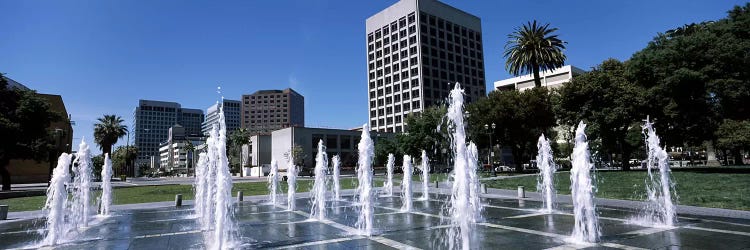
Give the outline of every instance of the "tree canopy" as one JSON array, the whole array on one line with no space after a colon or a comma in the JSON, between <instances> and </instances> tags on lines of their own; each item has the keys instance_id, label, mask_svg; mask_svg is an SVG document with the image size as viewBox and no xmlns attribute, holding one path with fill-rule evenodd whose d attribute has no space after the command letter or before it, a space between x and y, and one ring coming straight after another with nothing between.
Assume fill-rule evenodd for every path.
<instances>
[{"instance_id":1,"label":"tree canopy","mask_svg":"<svg viewBox=\"0 0 750 250\"><path fill-rule=\"evenodd\" d=\"M739 121L726 119L719 127L716 133L717 137L717 148L728 150L734 155L735 164L741 164L742 158L741 150L750 150L750 120Z\"/></svg>"},{"instance_id":2,"label":"tree canopy","mask_svg":"<svg viewBox=\"0 0 750 250\"><path fill-rule=\"evenodd\" d=\"M6 168L11 159L27 159L42 160L50 158L52 148L51 133L48 129L51 123L61 119L62 115L50 110L49 104L34 91L10 88L4 77L0 73L0 139L0 174L2 178L3 190L10 190L11 175Z\"/></svg>"},{"instance_id":3,"label":"tree canopy","mask_svg":"<svg viewBox=\"0 0 750 250\"><path fill-rule=\"evenodd\" d=\"M124 171L126 168L128 163L133 162L137 156L139 151L137 147L133 145L128 146L121 146L117 147L111 156L110 156L112 160L113 164L113 169L121 168Z\"/></svg>"},{"instance_id":4,"label":"tree canopy","mask_svg":"<svg viewBox=\"0 0 750 250\"><path fill-rule=\"evenodd\" d=\"M239 172L241 163L241 153L242 145L249 144L251 135L249 131L245 128L241 128L232 132L228 135L227 142L227 153L229 164L232 166L233 172Z\"/></svg>"},{"instance_id":5,"label":"tree canopy","mask_svg":"<svg viewBox=\"0 0 750 250\"><path fill-rule=\"evenodd\" d=\"M632 141L628 136L629 132L635 130L637 136L640 127L639 122L647 117L640 110L644 107L643 96L644 92L642 88L634 84L626 78L625 65L621 62L610 58L596 67L591 71L575 78L558 89L559 95L557 99L555 108L559 121L571 128L580 121L584 121L588 124L587 133L589 140L599 140L601 148L604 152L611 154L615 153L620 155L622 166L627 169L631 153L640 145L641 141Z\"/></svg>"},{"instance_id":6,"label":"tree canopy","mask_svg":"<svg viewBox=\"0 0 750 250\"><path fill-rule=\"evenodd\" d=\"M706 141L715 141L714 133L723 119L750 120L750 52L750 3L730 10L727 18L716 21L689 24L658 35L650 42L646 48L634 54L627 64L630 80L644 88L647 93L644 101L647 105L646 110L655 120L655 126L669 145L699 145Z\"/></svg>"},{"instance_id":7,"label":"tree canopy","mask_svg":"<svg viewBox=\"0 0 750 250\"><path fill-rule=\"evenodd\" d=\"M521 166L535 155L538 136L544 133L548 138L553 138L556 134L553 128L557 123L552 109L551 94L546 88L534 88L526 91L495 91L490 93L488 97L467 105L468 117L468 130L471 139L476 142L479 148L488 148L489 144L487 139L482 139L488 137L484 127L485 124L497 124L493 132L494 144L498 144L502 147L508 147L512 149L514 164L517 170L521 170Z\"/></svg>"}]
</instances>

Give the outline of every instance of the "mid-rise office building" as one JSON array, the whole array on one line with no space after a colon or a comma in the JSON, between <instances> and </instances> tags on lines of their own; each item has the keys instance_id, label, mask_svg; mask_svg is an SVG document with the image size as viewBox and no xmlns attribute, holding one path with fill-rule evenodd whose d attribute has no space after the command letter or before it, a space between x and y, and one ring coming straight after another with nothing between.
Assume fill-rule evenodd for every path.
<instances>
[{"instance_id":1,"label":"mid-rise office building","mask_svg":"<svg viewBox=\"0 0 750 250\"><path fill-rule=\"evenodd\" d=\"M585 71L572 65L565 65L565 66L552 70L539 72L541 80L542 86L549 88L556 88L561 87L564 83L568 82L575 77L581 74L585 73ZM506 79L494 82L494 88L499 91L516 90L523 91L535 87L535 83L533 74L529 74L521 76Z\"/></svg>"},{"instance_id":2,"label":"mid-rise office building","mask_svg":"<svg viewBox=\"0 0 750 250\"><path fill-rule=\"evenodd\" d=\"M218 123L220 107L223 107L225 122L227 130L227 134L230 134L234 131L240 128L240 118L241 102L236 100L228 100L224 99L221 103L217 103L209 107L206 111L206 115L205 120L202 125L202 134L207 135L212 127L212 125Z\"/></svg>"},{"instance_id":3,"label":"mid-rise office building","mask_svg":"<svg viewBox=\"0 0 750 250\"><path fill-rule=\"evenodd\" d=\"M271 131L289 127L303 127L305 119L304 106L304 97L290 88L282 90L261 90L249 95L242 95L241 122L241 127L248 129L252 135L260 134L270 135Z\"/></svg>"},{"instance_id":4,"label":"mid-rise office building","mask_svg":"<svg viewBox=\"0 0 750 250\"><path fill-rule=\"evenodd\" d=\"M150 164L151 156L159 156L159 147L161 143L168 140L170 128L175 125L181 125L184 129L186 136L201 136L201 125L204 119L203 111L199 109L192 109L182 108L180 103L148 100L139 100L139 105L134 112L134 118L135 124L133 127L134 139L134 143L138 150L138 155L136 159L136 167L142 164Z\"/></svg>"},{"instance_id":5,"label":"mid-rise office building","mask_svg":"<svg viewBox=\"0 0 750 250\"><path fill-rule=\"evenodd\" d=\"M468 103L486 95L481 24L480 18L435 0L402 0L366 19L366 42L367 48L369 117L370 125L373 130L384 132L401 132L405 130L405 117L412 113L418 113L426 107L444 102L457 81L464 89Z\"/></svg>"}]
</instances>

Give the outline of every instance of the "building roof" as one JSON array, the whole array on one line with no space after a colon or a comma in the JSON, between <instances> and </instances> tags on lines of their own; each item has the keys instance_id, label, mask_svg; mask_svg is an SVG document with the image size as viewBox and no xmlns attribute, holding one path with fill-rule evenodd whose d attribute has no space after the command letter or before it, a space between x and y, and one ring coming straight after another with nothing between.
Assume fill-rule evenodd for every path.
<instances>
[{"instance_id":1,"label":"building roof","mask_svg":"<svg viewBox=\"0 0 750 250\"><path fill-rule=\"evenodd\" d=\"M279 90L260 90L256 91L252 94L250 95L269 94L273 94L290 93L294 93L298 95L300 95L299 93L290 88L285 88L287 89Z\"/></svg>"},{"instance_id":2,"label":"building roof","mask_svg":"<svg viewBox=\"0 0 750 250\"><path fill-rule=\"evenodd\" d=\"M30 90L29 88L22 84L14 80L4 76L1 76L7 81L8 85L7 88L10 89L15 88L23 90Z\"/></svg>"}]
</instances>

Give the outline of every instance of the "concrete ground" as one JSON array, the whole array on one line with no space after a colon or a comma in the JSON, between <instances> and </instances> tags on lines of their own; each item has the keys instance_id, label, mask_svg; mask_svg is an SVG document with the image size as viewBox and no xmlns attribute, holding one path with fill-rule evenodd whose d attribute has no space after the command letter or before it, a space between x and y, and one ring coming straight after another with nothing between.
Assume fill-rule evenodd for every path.
<instances>
[{"instance_id":1,"label":"concrete ground","mask_svg":"<svg viewBox=\"0 0 750 250\"><path fill-rule=\"evenodd\" d=\"M713 210L701 211L706 215L697 215L690 210L680 214L677 225L672 228L646 227L628 223L628 219L637 215L637 210L623 206L638 207L638 203L608 204L603 200L597 200L602 236L598 244L575 244L568 241L573 225L572 207L563 197L559 197L558 213L550 214L539 213L541 203L533 197L518 199L509 191L491 189L488 194L483 194L484 220L471 231L471 246L476 249L654 249L676 248L697 249L750 249L750 219L744 217L750 212L738 211L732 215ZM445 249L449 221L444 212L448 190L432 188L429 200L414 202L414 212L400 212L401 202L400 197L378 197L375 206L375 234L370 237L358 236L355 224L358 214L358 206L353 202L352 191L345 191L345 200L327 202L328 221L309 220L309 200L304 192L296 199L298 211L287 211L284 204L274 206L266 203L267 196L249 197L235 207L235 217L239 226L236 235L242 248L335 249L353 249L357 248L380 249ZM192 205L187 201L185 206L177 208L170 202L115 206L114 215L97 221L90 228L82 229L74 241L54 247L58 249L201 249L206 247L203 243L204 232L200 231L192 214ZM0 248L37 248L33 244L44 235L43 219L32 219L40 213L10 213L10 221L0 222ZM420 197L419 186L415 185L415 197Z\"/></svg>"}]
</instances>

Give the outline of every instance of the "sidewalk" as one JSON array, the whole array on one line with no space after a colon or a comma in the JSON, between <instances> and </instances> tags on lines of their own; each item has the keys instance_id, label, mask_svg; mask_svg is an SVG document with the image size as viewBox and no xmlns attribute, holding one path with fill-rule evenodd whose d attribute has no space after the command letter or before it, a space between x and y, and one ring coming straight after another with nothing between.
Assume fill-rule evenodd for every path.
<instances>
[{"instance_id":1,"label":"sidewalk","mask_svg":"<svg viewBox=\"0 0 750 250\"><path fill-rule=\"evenodd\" d=\"M750 221L750 211L700 207L683 205L677 205L677 212L679 216L691 216L711 217L720 220L735 220L737 219ZM488 188L486 194L481 194L482 197L506 199L513 199L535 201L541 201L541 195L537 192L525 192L527 197L519 199L517 196L517 190L496 189ZM596 198L594 202L599 206L637 210L645 206L646 202L639 201L621 200L600 198ZM113 205L113 211L118 211L136 209L142 209L168 207L174 206L174 201L166 201L164 202L142 203L135 204ZM0 224L7 222L43 217L46 215L40 210L35 211L13 212L8 213L8 220L0 221ZM451 187L447 182L439 182L436 189L434 181L430 186L431 193L451 194ZM558 194L555 201L559 204L572 204L572 199L570 195L562 195ZM244 201L268 199L268 195L256 195L254 196L244 196ZM421 182L413 181L412 184L413 192L417 193L421 191ZM349 195L354 194L355 189L341 190L342 194ZM309 197L309 192L297 193L297 198ZM192 205L192 200L183 200L183 206L188 206ZM381 188L377 187L373 189L378 192ZM400 188L396 187L395 190L399 194Z\"/></svg>"},{"instance_id":2,"label":"sidewalk","mask_svg":"<svg viewBox=\"0 0 750 250\"><path fill-rule=\"evenodd\" d=\"M527 176L536 176L539 174L537 173L533 173L529 174L523 174L507 176L500 176L490 177L480 178L480 181L496 180L512 178L515 178Z\"/></svg>"},{"instance_id":3,"label":"sidewalk","mask_svg":"<svg viewBox=\"0 0 750 250\"><path fill-rule=\"evenodd\" d=\"M162 202L140 203L130 204L112 205L111 210L114 211L122 211L140 209L149 209L175 207L175 201L164 201ZM8 214L7 220L0 220L0 224L13 222L21 220L25 220L41 218L45 217L47 214L42 210L36 210L34 211L10 212ZM260 201L267 200L269 196L267 195L254 195L252 196L243 196L243 201ZM192 210L193 200L183 200L182 205L187 210ZM303 192L301 193L296 193L296 198L310 198L310 192ZM357 191L354 189L341 190L341 195L352 195ZM237 199L237 197L232 197L233 201ZM377 187L375 191L379 190Z\"/></svg>"}]
</instances>

